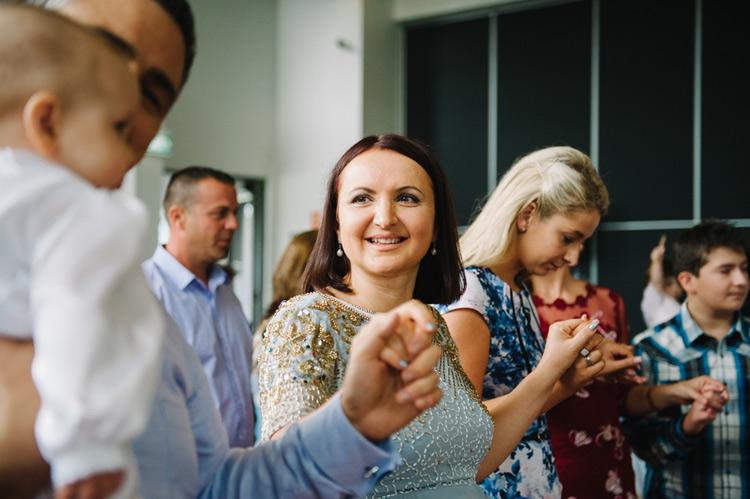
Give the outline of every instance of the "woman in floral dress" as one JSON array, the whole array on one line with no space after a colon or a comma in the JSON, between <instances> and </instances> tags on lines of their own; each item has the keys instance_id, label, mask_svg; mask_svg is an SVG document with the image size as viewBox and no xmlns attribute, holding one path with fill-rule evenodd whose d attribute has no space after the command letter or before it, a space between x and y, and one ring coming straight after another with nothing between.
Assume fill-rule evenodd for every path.
<instances>
[{"instance_id":1,"label":"woman in floral dress","mask_svg":"<svg viewBox=\"0 0 750 499\"><path fill-rule=\"evenodd\" d=\"M449 306L439 307L458 346L462 364L468 376L485 401L510 392L536 369L545 345L538 317L523 279L530 274L543 274L567 264L576 264L583 243L595 230L609 203L607 190L586 155L570 147L551 147L534 152L518 160L504 176L481 211L460 240L467 284L464 294ZM481 484L487 495L500 498L539 498L560 497L561 488L556 469L546 419L541 411L519 444L501 466ZM576 392L580 386L602 372L602 365L596 362L602 354L592 345L588 357L580 356L544 402L544 411ZM633 364L632 356L624 355L621 360L607 361L607 373Z\"/></svg>"}]
</instances>

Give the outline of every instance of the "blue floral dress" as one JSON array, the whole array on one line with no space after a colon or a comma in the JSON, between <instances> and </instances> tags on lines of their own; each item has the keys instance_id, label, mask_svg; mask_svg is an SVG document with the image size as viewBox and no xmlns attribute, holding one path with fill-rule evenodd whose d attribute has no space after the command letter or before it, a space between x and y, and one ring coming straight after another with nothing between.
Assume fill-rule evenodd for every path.
<instances>
[{"instance_id":1,"label":"blue floral dress","mask_svg":"<svg viewBox=\"0 0 750 499\"><path fill-rule=\"evenodd\" d=\"M482 399L487 400L509 393L535 368L541 358L545 344L538 317L529 291L520 283L521 292L517 292L487 268L470 267L465 270L467 285L465 293L455 302L447 306L437 306L438 310L444 314L453 310L470 309L479 312L490 329L489 359L483 384ZM541 416L534 421L522 440L501 467L481 483L487 495L498 498L560 498L562 491L555 465L549 433L545 416Z\"/></svg>"}]
</instances>

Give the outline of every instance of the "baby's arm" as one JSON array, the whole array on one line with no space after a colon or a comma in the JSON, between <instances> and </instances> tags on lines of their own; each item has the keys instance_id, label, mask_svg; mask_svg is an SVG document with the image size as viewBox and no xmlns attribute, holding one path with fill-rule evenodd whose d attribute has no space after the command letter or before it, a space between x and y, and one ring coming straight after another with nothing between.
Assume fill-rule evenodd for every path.
<instances>
[{"instance_id":1,"label":"baby's arm","mask_svg":"<svg viewBox=\"0 0 750 499\"><path fill-rule=\"evenodd\" d=\"M31 231L33 238L30 271L30 298L34 316L33 335L35 347L32 375L40 394L41 404L36 423L36 435L41 453L51 465L53 484L58 488L102 473L121 472L135 476L135 464L129 442L145 428L157 378L163 333L163 317L156 301L148 287L139 265L146 225L144 208L137 202L109 192L78 190L76 198L61 196L48 203L41 203ZM125 477L125 484L134 488L137 484Z\"/></svg>"},{"instance_id":2,"label":"baby's arm","mask_svg":"<svg viewBox=\"0 0 750 499\"><path fill-rule=\"evenodd\" d=\"M663 261L666 249L665 245L666 243L666 236L664 233L660 239L659 244L653 248L650 254L649 281L657 291L664 293Z\"/></svg>"}]
</instances>

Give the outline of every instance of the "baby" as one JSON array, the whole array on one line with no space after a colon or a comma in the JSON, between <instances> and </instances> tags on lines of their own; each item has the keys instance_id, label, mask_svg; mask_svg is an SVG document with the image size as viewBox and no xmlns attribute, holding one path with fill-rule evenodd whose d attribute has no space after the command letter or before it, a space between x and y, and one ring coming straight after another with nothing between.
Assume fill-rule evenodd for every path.
<instances>
[{"instance_id":1,"label":"baby","mask_svg":"<svg viewBox=\"0 0 750 499\"><path fill-rule=\"evenodd\" d=\"M0 336L20 340L33 339L35 350L31 372L41 402L34 429L39 450L51 467L52 481L58 497L104 497L116 492L119 498L137 494L137 475L130 442L143 430L148 419L158 373L163 335L163 316L141 272L139 262L147 226L147 212L141 203L109 189L117 188L136 158L128 142L130 127L140 101L139 87L130 66L132 53L101 33L81 26L54 13L25 5L1 4L0 9L0 265ZM4 483L3 471L25 461L34 443L18 442L19 411L14 411L14 400L36 396L30 386L21 391L8 380L13 380L13 354L0 350L0 461L0 497L21 492Z\"/></svg>"}]
</instances>

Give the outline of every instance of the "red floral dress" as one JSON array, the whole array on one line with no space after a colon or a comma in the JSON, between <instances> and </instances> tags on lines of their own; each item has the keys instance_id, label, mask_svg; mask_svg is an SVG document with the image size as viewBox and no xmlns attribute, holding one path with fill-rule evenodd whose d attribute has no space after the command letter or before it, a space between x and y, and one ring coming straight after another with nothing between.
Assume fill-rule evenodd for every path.
<instances>
[{"instance_id":1,"label":"red floral dress","mask_svg":"<svg viewBox=\"0 0 750 499\"><path fill-rule=\"evenodd\" d=\"M631 461L630 449L622 430L618 409L629 389L627 385L610 384L595 380L548 412L547 417L559 478L563 486L562 498L593 499L636 499L635 482ZM611 341L628 342L628 328L624 303L620 295L609 289L587 284L585 296L578 296L573 304L559 299L550 304L545 303L537 296L532 297L541 321L542 330L545 338L550 324L560 320L580 317L585 312L590 318L599 313L600 325Z\"/></svg>"}]
</instances>

